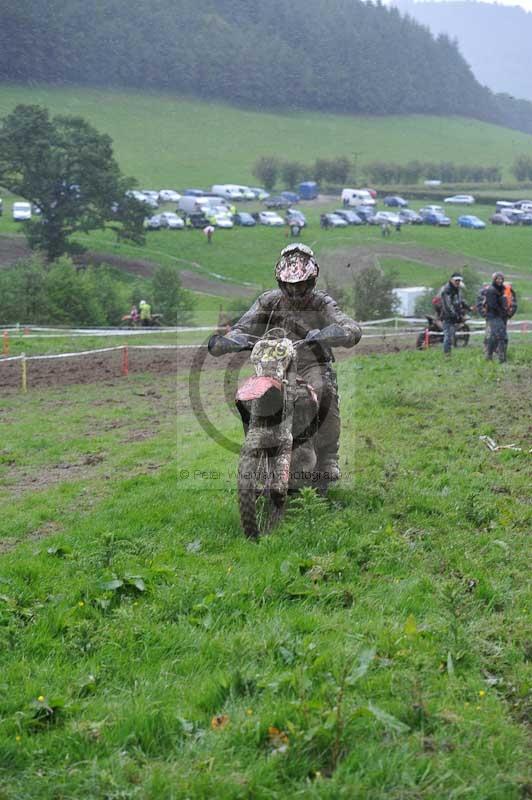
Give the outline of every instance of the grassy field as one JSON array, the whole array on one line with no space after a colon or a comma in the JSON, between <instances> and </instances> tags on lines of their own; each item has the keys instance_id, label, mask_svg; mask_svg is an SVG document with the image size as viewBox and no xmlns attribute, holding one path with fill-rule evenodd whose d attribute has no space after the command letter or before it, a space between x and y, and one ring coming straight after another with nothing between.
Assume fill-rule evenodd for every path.
<instances>
[{"instance_id":1,"label":"grassy field","mask_svg":"<svg viewBox=\"0 0 532 800\"><path fill-rule=\"evenodd\" d=\"M138 179L145 188L185 187L223 182L256 183L250 171L257 156L272 154L310 164L318 157L357 156L357 165L376 160L389 160L402 163L412 159L501 165L505 181L513 178L509 171L516 155L531 151L532 136L500 127L466 119L417 116L395 117L355 117L304 112L276 114L242 110L162 95L91 90L80 88L21 87L3 85L0 89L0 117L10 112L18 103L35 103L47 106L53 113L81 115L113 138L118 159L124 172Z\"/></svg>"},{"instance_id":2,"label":"grassy field","mask_svg":"<svg viewBox=\"0 0 532 800\"><path fill-rule=\"evenodd\" d=\"M234 485L236 458L206 437L190 410L186 377L177 379L137 375L117 382L2 397L0 467L0 793L2 800L245 798L364 798L368 800L522 800L530 785L526 754L530 647L527 541L531 520L526 432L532 349L512 341L508 366L483 363L479 347L459 352L447 363L438 351L347 359L338 364L343 406L342 481L325 505L311 497L299 502L276 533L254 546L240 534ZM239 441L239 425L223 406L223 372L203 374L204 409L223 433ZM502 444L516 442L524 451L490 452L478 438L486 433Z\"/></svg>"}]
</instances>

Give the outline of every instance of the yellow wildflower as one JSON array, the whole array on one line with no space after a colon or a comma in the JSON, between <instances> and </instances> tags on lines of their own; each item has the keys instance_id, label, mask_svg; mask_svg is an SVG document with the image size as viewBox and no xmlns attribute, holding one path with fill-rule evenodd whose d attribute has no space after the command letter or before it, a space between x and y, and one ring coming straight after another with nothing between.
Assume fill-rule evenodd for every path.
<instances>
[{"instance_id":1,"label":"yellow wildflower","mask_svg":"<svg viewBox=\"0 0 532 800\"><path fill-rule=\"evenodd\" d=\"M480 690L479 693L479 697L481 697L481 698L485 696L486 692L484 690Z\"/></svg>"},{"instance_id":2,"label":"yellow wildflower","mask_svg":"<svg viewBox=\"0 0 532 800\"><path fill-rule=\"evenodd\" d=\"M37 699L39 703L40 702L44 702L45 698L43 695L39 695Z\"/></svg>"}]
</instances>

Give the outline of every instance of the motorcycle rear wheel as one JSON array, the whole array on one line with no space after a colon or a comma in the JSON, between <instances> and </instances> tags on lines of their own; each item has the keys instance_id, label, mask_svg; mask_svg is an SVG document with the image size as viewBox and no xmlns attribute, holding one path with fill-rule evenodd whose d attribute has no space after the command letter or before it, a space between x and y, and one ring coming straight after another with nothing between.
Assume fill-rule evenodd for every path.
<instances>
[{"instance_id":1,"label":"motorcycle rear wheel","mask_svg":"<svg viewBox=\"0 0 532 800\"><path fill-rule=\"evenodd\" d=\"M275 495L271 493L272 465L267 453L263 451L258 455L242 452L240 459L237 484L240 514L242 528L247 538L256 539L270 531L280 520L284 512L286 501L286 496Z\"/></svg>"}]
</instances>

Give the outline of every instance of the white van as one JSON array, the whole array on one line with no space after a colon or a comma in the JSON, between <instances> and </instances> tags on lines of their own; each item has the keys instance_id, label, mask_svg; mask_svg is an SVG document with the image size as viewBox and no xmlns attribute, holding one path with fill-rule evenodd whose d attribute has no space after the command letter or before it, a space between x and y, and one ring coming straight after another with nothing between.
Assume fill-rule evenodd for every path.
<instances>
[{"instance_id":1,"label":"white van","mask_svg":"<svg viewBox=\"0 0 532 800\"><path fill-rule=\"evenodd\" d=\"M220 196L228 200L235 201L244 199L244 195L236 185L225 184L221 185L213 185L211 188L212 193Z\"/></svg>"},{"instance_id":2,"label":"white van","mask_svg":"<svg viewBox=\"0 0 532 800\"><path fill-rule=\"evenodd\" d=\"M14 221L23 221L30 220L32 215L31 208L31 204L28 202L14 202L12 208L12 217Z\"/></svg>"},{"instance_id":3,"label":"white van","mask_svg":"<svg viewBox=\"0 0 532 800\"><path fill-rule=\"evenodd\" d=\"M189 214L203 211L208 206L211 199L210 197L184 195L180 197L178 204L178 209L183 212Z\"/></svg>"},{"instance_id":4,"label":"white van","mask_svg":"<svg viewBox=\"0 0 532 800\"><path fill-rule=\"evenodd\" d=\"M369 191L366 189L359 189L343 188L341 195L341 199L344 206L349 206L353 207L362 206L373 206L377 203Z\"/></svg>"}]
</instances>

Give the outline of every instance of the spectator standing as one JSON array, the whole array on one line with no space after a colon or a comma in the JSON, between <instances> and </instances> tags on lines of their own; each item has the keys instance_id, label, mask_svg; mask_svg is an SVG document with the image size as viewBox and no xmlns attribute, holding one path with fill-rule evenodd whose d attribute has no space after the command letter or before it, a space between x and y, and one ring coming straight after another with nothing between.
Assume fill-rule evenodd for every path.
<instances>
[{"instance_id":1,"label":"spectator standing","mask_svg":"<svg viewBox=\"0 0 532 800\"><path fill-rule=\"evenodd\" d=\"M455 326L462 319L464 306L461 289L465 285L461 275L454 272L449 281L442 289L440 293L441 297L441 317L443 325L443 346L444 354L450 356L455 334Z\"/></svg>"},{"instance_id":2,"label":"spectator standing","mask_svg":"<svg viewBox=\"0 0 532 800\"><path fill-rule=\"evenodd\" d=\"M204 235L206 236L207 242L209 244L211 244L215 228L210 224L208 224L203 230Z\"/></svg>"},{"instance_id":3,"label":"spectator standing","mask_svg":"<svg viewBox=\"0 0 532 800\"><path fill-rule=\"evenodd\" d=\"M505 292L504 277L503 272L494 272L492 278L492 282L486 291L485 298L486 317L488 332L486 355L487 360L493 360L493 354L497 351L500 364L507 360L507 346L508 342L507 329L508 318L516 311L516 305L511 306L512 290L510 285L510 292Z\"/></svg>"}]
</instances>

